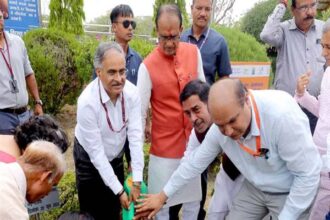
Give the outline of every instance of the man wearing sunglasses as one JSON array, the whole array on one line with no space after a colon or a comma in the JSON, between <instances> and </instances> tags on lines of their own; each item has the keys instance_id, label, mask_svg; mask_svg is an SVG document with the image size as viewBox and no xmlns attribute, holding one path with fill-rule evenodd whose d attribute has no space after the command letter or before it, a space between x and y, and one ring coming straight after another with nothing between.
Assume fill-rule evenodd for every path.
<instances>
[{"instance_id":1,"label":"man wearing sunglasses","mask_svg":"<svg viewBox=\"0 0 330 220\"><path fill-rule=\"evenodd\" d=\"M194 178L202 173L218 154L224 152L231 160L245 178L241 188L235 197L226 220L233 220L248 219L259 220L268 215L273 216L269 219L288 220L308 220L310 207L315 197L319 185L322 162L311 135L307 118L293 98L285 92L276 90L248 91L238 79L222 79L213 84L209 92L208 107L213 123L201 145L184 160L173 174L161 192L155 195L146 195L143 199L139 199L136 208L137 213L149 212L149 219L155 214L166 201L180 191Z\"/></svg>"},{"instance_id":2,"label":"man wearing sunglasses","mask_svg":"<svg viewBox=\"0 0 330 220\"><path fill-rule=\"evenodd\" d=\"M281 22L282 17L283 17L288 6L288 0L279 0L279 3L269 17L260 35L261 40L277 48L277 55L275 79L274 84L275 89L286 91L294 97L297 79L300 75L307 72L311 72L311 81L307 88L310 94L316 97L319 95L322 76L323 76L325 60L321 55L322 51L321 41L322 33L322 29L324 22L319 20L315 19L317 12L317 0L292 0L291 7L293 18L289 20ZM316 125L317 117L304 108L302 108L309 118L312 133L313 133Z\"/></svg>"},{"instance_id":3,"label":"man wearing sunglasses","mask_svg":"<svg viewBox=\"0 0 330 220\"><path fill-rule=\"evenodd\" d=\"M143 150L143 136L141 110L141 103L138 91L136 87L126 79L126 71L125 54L121 46L115 42L109 43L101 43L97 49L94 59L94 67L98 77L91 82L85 89L79 97L77 107L77 124L75 130L74 157L76 170L76 175L78 194L81 211L88 212L96 219L109 219L120 220L120 215L121 207L128 208L130 201L135 201L139 195L144 163ZM131 163L132 167L133 183L130 200L123 189L124 175L123 159L124 149L124 145L127 138L132 159Z\"/></svg>"},{"instance_id":4,"label":"man wearing sunglasses","mask_svg":"<svg viewBox=\"0 0 330 220\"><path fill-rule=\"evenodd\" d=\"M156 193L160 192L162 188L178 165L184 153L191 129L191 125L184 114L179 99L180 93L188 82L197 78L205 80L200 52L196 46L188 43L180 42L180 34L182 30L182 15L177 5L172 4L170 5L163 5L158 9L155 21L159 44L148 56L140 66L137 86L138 86L141 98L144 122L147 116L147 110L150 102L152 114L151 141L150 158L148 172L148 188L149 192ZM199 202L201 198L201 193L191 193L192 191L196 192L200 187L200 178L197 178L189 184L188 184L184 192L179 194L169 202L157 217L157 219L169 219L169 207L182 203L184 203L183 210L184 219L196 219L196 213L198 213ZM193 206L193 202L197 205L197 209Z\"/></svg>"}]
</instances>

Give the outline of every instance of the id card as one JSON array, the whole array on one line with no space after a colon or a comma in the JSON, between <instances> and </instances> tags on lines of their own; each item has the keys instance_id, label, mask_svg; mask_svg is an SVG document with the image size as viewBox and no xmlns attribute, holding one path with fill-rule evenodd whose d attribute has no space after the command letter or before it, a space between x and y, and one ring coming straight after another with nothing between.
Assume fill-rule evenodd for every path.
<instances>
[{"instance_id":1,"label":"id card","mask_svg":"<svg viewBox=\"0 0 330 220\"><path fill-rule=\"evenodd\" d=\"M13 80L15 79L9 81L10 87L12 93L18 93L19 92L17 84L17 80Z\"/></svg>"}]
</instances>

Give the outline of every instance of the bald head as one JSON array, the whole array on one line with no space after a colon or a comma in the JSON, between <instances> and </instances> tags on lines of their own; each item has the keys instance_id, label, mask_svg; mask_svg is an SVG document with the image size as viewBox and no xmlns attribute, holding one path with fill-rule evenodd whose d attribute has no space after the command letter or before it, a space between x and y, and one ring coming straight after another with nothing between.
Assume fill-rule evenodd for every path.
<instances>
[{"instance_id":1,"label":"bald head","mask_svg":"<svg viewBox=\"0 0 330 220\"><path fill-rule=\"evenodd\" d=\"M243 135L247 130L249 126L251 118L251 112L250 105L248 100L247 91L243 84L239 80L230 78L218 81L211 87L209 95L208 106L210 113L214 123L218 126L220 130L224 135L228 136L233 139L237 139Z\"/></svg>"}]
</instances>

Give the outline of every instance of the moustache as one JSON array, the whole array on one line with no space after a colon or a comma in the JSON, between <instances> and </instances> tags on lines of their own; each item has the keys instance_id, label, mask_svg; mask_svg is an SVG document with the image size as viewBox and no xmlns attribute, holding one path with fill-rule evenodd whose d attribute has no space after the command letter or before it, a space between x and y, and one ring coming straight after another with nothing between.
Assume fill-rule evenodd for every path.
<instances>
[{"instance_id":1,"label":"moustache","mask_svg":"<svg viewBox=\"0 0 330 220\"><path fill-rule=\"evenodd\" d=\"M304 18L305 22L306 20L310 20L314 19L314 16L306 16L308 17Z\"/></svg>"}]
</instances>

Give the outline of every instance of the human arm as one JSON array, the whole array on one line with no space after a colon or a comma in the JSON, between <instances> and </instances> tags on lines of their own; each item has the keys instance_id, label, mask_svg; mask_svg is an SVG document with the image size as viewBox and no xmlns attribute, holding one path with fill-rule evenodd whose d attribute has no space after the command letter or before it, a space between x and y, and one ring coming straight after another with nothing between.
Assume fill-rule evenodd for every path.
<instances>
[{"instance_id":1,"label":"human arm","mask_svg":"<svg viewBox=\"0 0 330 220\"><path fill-rule=\"evenodd\" d=\"M100 175L105 185L110 188L115 195L118 195L123 189L123 185L119 181L105 153L101 134L101 130L98 124L99 118L101 108L97 108L93 103L85 103L80 99L78 99L77 114L76 137L83 148L87 153L89 157L91 162L94 166ZM112 147L111 145L106 147Z\"/></svg>"},{"instance_id":2,"label":"human arm","mask_svg":"<svg viewBox=\"0 0 330 220\"><path fill-rule=\"evenodd\" d=\"M152 87L152 83L150 78L149 73L144 63L141 63L139 67L137 85L141 99L142 119L142 126L145 131L150 132L150 121L147 125L148 110L150 101ZM144 135L146 136L150 136L150 133L148 133ZM148 126L148 127L145 126L149 125Z\"/></svg>"},{"instance_id":3,"label":"human arm","mask_svg":"<svg viewBox=\"0 0 330 220\"><path fill-rule=\"evenodd\" d=\"M228 48L225 39L223 39L219 53L218 55L217 53L217 61L216 59L217 65L217 72L219 79L228 78L229 76L232 72L230 61Z\"/></svg>"},{"instance_id":4,"label":"human arm","mask_svg":"<svg viewBox=\"0 0 330 220\"><path fill-rule=\"evenodd\" d=\"M128 116L128 120L127 135L129 143L129 146L131 157L132 176L133 180L132 192L130 198L131 200L136 201L140 194L140 183L142 182L143 176L144 159L143 152L143 135L141 109L141 101L136 88L129 88L133 91L136 90L130 99L132 101L129 103Z\"/></svg>"},{"instance_id":5,"label":"human arm","mask_svg":"<svg viewBox=\"0 0 330 220\"><path fill-rule=\"evenodd\" d=\"M306 92L306 88L309 83L310 79L310 73L306 73L304 74L303 74L298 77L296 90L294 98L301 106L305 108L316 116L318 117L319 115L319 100L315 97L309 94L307 90Z\"/></svg>"},{"instance_id":6,"label":"human arm","mask_svg":"<svg viewBox=\"0 0 330 220\"><path fill-rule=\"evenodd\" d=\"M35 101L40 100L37 83L35 76L33 73L32 73L27 76L26 77L26 83L29 91L31 95ZM34 106L34 114L37 115L42 115L43 113L42 105L37 103L35 103Z\"/></svg>"},{"instance_id":7,"label":"human arm","mask_svg":"<svg viewBox=\"0 0 330 220\"><path fill-rule=\"evenodd\" d=\"M285 220L289 219L292 220L299 219L299 216L312 204L318 188L320 176L321 164L321 160L318 152L311 135L307 118L296 104L291 110L282 115L277 122L276 126L274 129L274 137L277 137L275 141L277 146L280 158L286 162L286 166L293 176L293 181L289 193L278 218L280 220Z\"/></svg>"},{"instance_id":8,"label":"human arm","mask_svg":"<svg viewBox=\"0 0 330 220\"><path fill-rule=\"evenodd\" d=\"M287 5L287 0L280 0L278 5L275 8L272 13L268 18L266 23L265 24L263 29L260 34L260 39L264 42L276 47L280 47L282 44L284 40L284 34L283 30L281 26L281 20L283 17L285 13Z\"/></svg>"},{"instance_id":9,"label":"human arm","mask_svg":"<svg viewBox=\"0 0 330 220\"><path fill-rule=\"evenodd\" d=\"M164 199L170 198L183 187L192 179L200 175L208 166L214 159L222 150L219 144L218 139L219 131L216 126L212 126L206 136L202 144L194 151L188 155L187 159L182 162L173 174L163 189L162 193L155 196L151 196L138 200L141 204L137 206L136 213L142 213L148 211L155 213L164 205Z\"/></svg>"}]
</instances>

